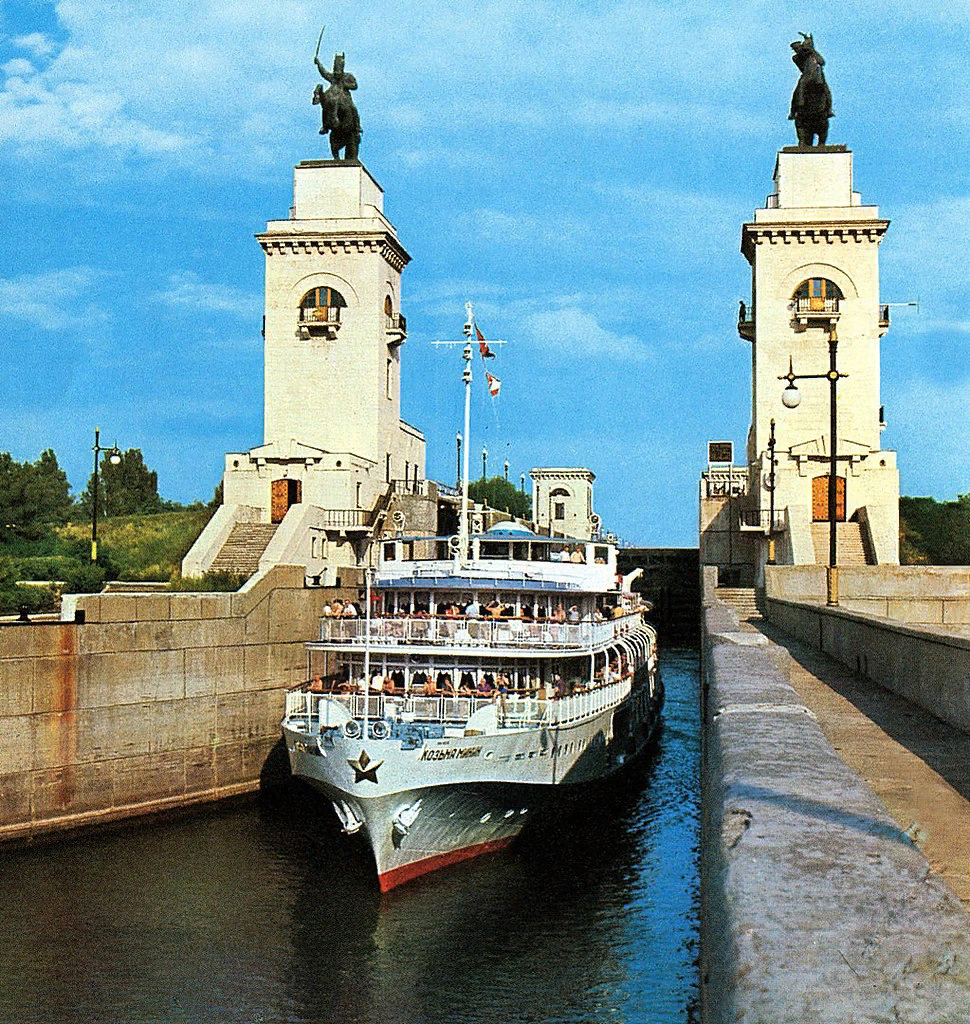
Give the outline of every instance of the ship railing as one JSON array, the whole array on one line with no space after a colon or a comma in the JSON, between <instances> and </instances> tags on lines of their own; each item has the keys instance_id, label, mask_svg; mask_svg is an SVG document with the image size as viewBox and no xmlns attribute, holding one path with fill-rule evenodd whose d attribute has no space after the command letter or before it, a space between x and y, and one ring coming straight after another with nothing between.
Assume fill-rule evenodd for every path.
<instances>
[{"instance_id":1,"label":"ship railing","mask_svg":"<svg viewBox=\"0 0 970 1024\"><path fill-rule=\"evenodd\" d=\"M371 618L369 625L369 641L372 646L390 646L402 644L432 644L464 647L587 648L603 644L637 627L643 620L639 611L631 614L601 622L588 621L576 623L514 619L478 619L450 617ZM364 645L368 638L368 623L363 619L339 619L323 617L320 621L320 642L327 644Z\"/></svg>"},{"instance_id":2,"label":"ship railing","mask_svg":"<svg viewBox=\"0 0 970 1024\"><path fill-rule=\"evenodd\" d=\"M325 718L327 702L343 706L351 717L361 721L365 715L365 701L368 718L372 721L382 719L444 724L458 726L467 722L474 712L491 701L497 705L499 728L556 727L584 719L617 704L628 695L631 689L631 679L627 678L581 690L569 696L556 698L514 694L506 694L495 697L402 695L374 694L322 694L299 690L286 693L286 717L293 724L305 719L306 732L314 732L320 719L322 702Z\"/></svg>"}]
</instances>

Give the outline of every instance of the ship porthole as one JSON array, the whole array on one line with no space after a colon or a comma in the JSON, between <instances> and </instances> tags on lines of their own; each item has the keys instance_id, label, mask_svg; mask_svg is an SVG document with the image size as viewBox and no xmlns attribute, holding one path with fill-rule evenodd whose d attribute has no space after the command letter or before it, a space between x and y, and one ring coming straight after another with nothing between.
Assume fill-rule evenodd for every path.
<instances>
[{"instance_id":1,"label":"ship porthole","mask_svg":"<svg viewBox=\"0 0 970 1024\"><path fill-rule=\"evenodd\" d=\"M388 724L383 720L380 719L373 722L371 729L373 737L378 740L386 739L390 732Z\"/></svg>"},{"instance_id":2,"label":"ship porthole","mask_svg":"<svg viewBox=\"0 0 970 1024\"><path fill-rule=\"evenodd\" d=\"M344 723L344 732L347 737L351 739L355 739L359 737L361 733L361 728L358 722L351 720Z\"/></svg>"}]
</instances>

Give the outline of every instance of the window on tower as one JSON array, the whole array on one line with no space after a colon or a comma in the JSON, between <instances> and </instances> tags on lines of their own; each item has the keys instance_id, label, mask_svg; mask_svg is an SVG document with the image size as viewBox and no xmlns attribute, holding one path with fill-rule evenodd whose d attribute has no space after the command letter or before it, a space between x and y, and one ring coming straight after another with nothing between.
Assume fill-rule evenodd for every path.
<instances>
[{"instance_id":1,"label":"window on tower","mask_svg":"<svg viewBox=\"0 0 970 1024\"><path fill-rule=\"evenodd\" d=\"M341 322L341 310L348 306L342 295L334 289L326 286L312 288L302 299L299 311L299 324L300 332L304 337L319 336L334 338Z\"/></svg>"}]
</instances>

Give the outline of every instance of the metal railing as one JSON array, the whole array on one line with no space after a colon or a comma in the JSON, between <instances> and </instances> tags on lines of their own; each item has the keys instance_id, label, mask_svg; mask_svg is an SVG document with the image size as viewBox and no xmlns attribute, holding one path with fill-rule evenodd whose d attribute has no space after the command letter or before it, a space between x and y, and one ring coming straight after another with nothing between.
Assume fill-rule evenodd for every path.
<instances>
[{"instance_id":1,"label":"metal railing","mask_svg":"<svg viewBox=\"0 0 970 1024\"><path fill-rule=\"evenodd\" d=\"M513 619L475 619L459 617L441 617L371 618L369 640L372 647L414 644L421 645L430 644L461 647L542 648L582 649L602 644L633 630L642 622L641 613L636 613L602 622L587 621L578 623ZM320 642L327 644L347 644L363 646L368 637L367 622L363 619L339 619L323 617L320 621Z\"/></svg>"},{"instance_id":2,"label":"metal railing","mask_svg":"<svg viewBox=\"0 0 970 1024\"><path fill-rule=\"evenodd\" d=\"M702 480L705 485L706 497L736 497L745 495L747 491L747 469L733 466L722 468L710 468L702 473Z\"/></svg>"},{"instance_id":3,"label":"metal railing","mask_svg":"<svg viewBox=\"0 0 970 1024\"><path fill-rule=\"evenodd\" d=\"M363 509L329 509L321 511L318 525L333 528L352 528L356 527L365 528L371 526L373 513L369 510Z\"/></svg>"},{"instance_id":4,"label":"metal railing","mask_svg":"<svg viewBox=\"0 0 970 1024\"><path fill-rule=\"evenodd\" d=\"M773 532L783 532L785 525L785 515L783 511L775 511L773 521L771 510L741 510L739 517L739 522L742 529L749 529L760 530L766 533Z\"/></svg>"},{"instance_id":5,"label":"metal railing","mask_svg":"<svg viewBox=\"0 0 970 1024\"><path fill-rule=\"evenodd\" d=\"M839 310L839 299L835 297L828 297L814 296L812 297L798 297L793 300L795 313L803 315L808 314L837 314Z\"/></svg>"},{"instance_id":6,"label":"metal railing","mask_svg":"<svg viewBox=\"0 0 970 1024\"><path fill-rule=\"evenodd\" d=\"M498 695L493 697L429 697L414 695L319 694L301 690L286 693L285 715L287 719L306 719L306 732L314 732L319 723L327 725L327 702L342 706L353 719L363 720L367 701L367 717L372 721L385 720L462 726L479 709L493 702L496 706L498 727L502 729L517 728L554 727L585 719L617 704L631 692L631 677L590 688L566 697L555 698L513 694Z\"/></svg>"}]
</instances>

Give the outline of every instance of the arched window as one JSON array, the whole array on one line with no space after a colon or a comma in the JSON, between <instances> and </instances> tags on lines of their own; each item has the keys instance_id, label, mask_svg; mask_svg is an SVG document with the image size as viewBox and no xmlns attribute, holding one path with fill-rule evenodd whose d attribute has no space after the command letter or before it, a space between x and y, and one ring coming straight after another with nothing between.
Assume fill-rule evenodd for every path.
<instances>
[{"instance_id":1,"label":"arched window","mask_svg":"<svg viewBox=\"0 0 970 1024\"><path fill-rule=\"evenodd\" d=\"M321 334L333 338L340 325L341 311L347 304L342 295L333 288L322 286L312 289L304 295L300 303L299 320L301 331L306 337L317 334Z\"/></svg>"},{"instance_id":2,"label":"arched window","mask_svg":"<svg viewBox=\"0 0 970 1024\"><path fill-rule=\"evenodd\" d=\"M820 278L812 278L801 283L792 296L797 313L837 313L839 309L839 301L844 297L836 284L828 279Z\"/></svg>"}]
</instances>

